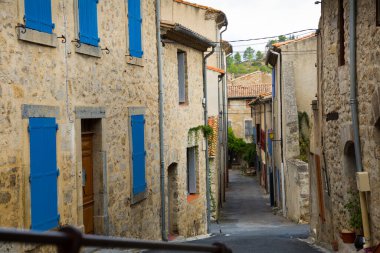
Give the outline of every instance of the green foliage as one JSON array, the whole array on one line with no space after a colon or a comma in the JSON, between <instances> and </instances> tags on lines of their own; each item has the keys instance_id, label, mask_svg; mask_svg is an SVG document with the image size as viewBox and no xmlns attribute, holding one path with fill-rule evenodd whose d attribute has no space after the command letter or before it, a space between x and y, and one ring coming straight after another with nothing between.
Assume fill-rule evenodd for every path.
<instances>
[{"instance_id":1,"label":"green foliage","mask_svg":"<svg viewBox=\"0 0 380 253\"><path fill-rule=\"evenodd\" d=\"M194 127L189 129L189 133L194 132L198 132L200 129L203 133L205 138L209 138L208 137L213 135L213 128L208 125L200 125L196 127Z\"/></svg>"},{"instance_id":2,"label":"green foliage","mask_svg":"<svg viewBox=\"0 0 380 253\"><path fill-rule=\"evenodd\" d=\"M349 215L349 225L354 229L361 230L362 228L362 218L360 205L360 201L358 192L353 191L349 191L349 198L347 202L344 206L344 207L347 211Z\"/></svg>"},{"instance_id":3,"label":"green foliage","mask_svg":"<svg viewBox=\"0 0 380 253\"><path fill-rule=\"evenodd\" d=\"M262 61L264 57L264 55L261 51L257 51L256 54L256 61Z\"/></svg>"},{"instance_id":4,"label":"green foliage","mask_svg":"<svg viewBox=\"0 0 380 253\"><path fill-rule=\"evenodd\" d=\"M234 64L234 60L232 56L228 56L226 59L227 65L227 67L229 67Z\"/></svg>"},{"instance_id":5,"label":"green foliage","mask_svg":"<svg viewBox=\"0 0 380 253\"><path fill-rule=\"evenodd\" d=\"M242 61L241 56L239 52L236 52L234 56L234 61L236 64L240 64Z\"/></svg>"},{"instance_id":6,"label":"green foliage","mask_svg":"<svg viewBox=\"0 0 380 253\"><path fill-rule=\"evenodd\" d=\"M298 112L299 135L299 139L300 155L299 159L305 162L308 162L308 159L310 147L310 142L308 132L309 134L310 123L308 114L305 112Z\"/></svg>"},{"instance_id":7,"label":"green foliage","mask_svg":"<svg viewBox=\"0 0 380 253\"><path fill-rule=\"evenodd\" d=\"M228 128L228 150L241 157L249 164L252 164L254 161L254 159L256 151L256 145L252 143L247 143L241 138L237 138L234 134L232 128Z\"/></svg>"},{"instance_id":8,"label":"green foliage","mask_svg":"<svg viewBox=\"0 0 380 253\"><path fill-rule=\"evenodd\" d=\"M252 62L254 58L254 53L255 51L250 47L248 47L244 52L243 57L245 61Z\"/></svg>"},{"instance_id":9,"label":"green foliage","mask_svg":"<svg viewBox=\"0 0 380 253\"><path fill-rule=\"evenodd\" d=\"M287 40L287 37L284 35L280 35L278 38L278 42L283 42Z\"/></svg>"}]
</instances>

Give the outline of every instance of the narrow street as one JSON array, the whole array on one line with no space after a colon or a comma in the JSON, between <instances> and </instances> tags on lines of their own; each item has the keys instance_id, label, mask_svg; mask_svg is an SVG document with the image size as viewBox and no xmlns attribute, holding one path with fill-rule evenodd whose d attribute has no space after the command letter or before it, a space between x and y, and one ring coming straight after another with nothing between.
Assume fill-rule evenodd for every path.
<instances>
[{"instance_id":1,"label":"narrow street","mask_svg":"<svg viewBox=\"0 0 380 253\"><path fill-rule=\"evenodd\" d=\"M234 253L261 252L259 253L290 252L300 252L305 253L324 252L307 243L308 233L308 225L301 225L293 223L278 215L274 215L269 204L269 199L260 187L255 177L243 176L239 170L230 170L230 182L226 197L227 199L221 212L221 219L218 224L213 224L211 233L215 235L206 239L190 242L201 244L211 244L215 242L222 242L232 249Z\"/></svg>"}]
</instances>

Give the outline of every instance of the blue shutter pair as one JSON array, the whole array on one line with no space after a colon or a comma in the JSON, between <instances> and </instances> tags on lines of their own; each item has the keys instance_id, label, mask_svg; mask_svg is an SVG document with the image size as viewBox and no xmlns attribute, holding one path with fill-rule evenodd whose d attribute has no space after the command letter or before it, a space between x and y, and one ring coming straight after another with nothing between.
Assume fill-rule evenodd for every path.
<instances>
[{"instance_id":1,"label":"blue shutter pair","mask_svg":"<svg viewBox=\"0 0 380 253\"><path fill-rule=\"evenodd\" d=\"M24 4L25 6L25 17L24 15L25 24L27 28L51 34L54 27L54 23L53 25L52 21L51 0L25 0Z\"/></svg>"},{"instance_id":2,"label":"blue shutter pair","mask_svg":"<svg viewBox=\"0 0 380 253\"><path fill-rule=\"evenodd\" d=\"M145 122L144 115L131 115L132 137L132 158L133 176L132 181L133 179L133 194L138 194L144 192L146 189L146 183L145 170L146 164L145 155L146 157L145 144L144 128Z\"/></svg>"},{"instance_id":3,"label":"blue shutter pair","mask_svg":"<svg viewBox=\"0 0 380 253\"><path fill-rule=\"evenodd\" d=\"M58 175L56 147L56 136L57 126L54 118L30 118L29 123L30 145L30 180L31 200L31 229L45 231L57 227L59 222L58 205L57 179Z\"/></svg>"},{"instance_id":4,"label":"blue shutter pair","mask_svg":"<svg viewBox=\"0 0 380 253\"><path fill-rule=\"evenodd\" d=\"M79 0L78 4L79 14L79 39L81 43L88 44L94 46L98 46L100 40L98 36L98 27L97 12L97 8L98 0Z\"/></svg>"},{"instance_id":5,"label":"blue shutter pair","mask_svg":"<svg viewBox=\"0 0 380 253\"><path fill-rule=\"evenodd\" d=\"M130 55L134 57L141 58L143 54L142 45L142 28L141 5L141 0L128 0L128 17L129 39L129 47Z\"/></svg>"}]
</instances>

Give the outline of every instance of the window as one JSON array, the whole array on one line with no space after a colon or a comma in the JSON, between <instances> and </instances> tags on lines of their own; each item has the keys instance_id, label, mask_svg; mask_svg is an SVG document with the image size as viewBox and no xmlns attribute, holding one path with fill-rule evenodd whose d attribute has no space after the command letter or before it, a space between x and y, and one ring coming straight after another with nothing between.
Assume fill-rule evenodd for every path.
<instances>
[{"instance_id":1,"label":"window","mask_svg":"<svg viewBox=\"0 0 380 253\"><path fill-rule=\"evenodd\" d=\"M178 79L179 99L179 103L186 103L187 101L187 84L186 82L187 78L186 53L181 51L178 51L177 53L178 67Z\"/></svg>"},{"instance_id":2,"label":"window","mask_svg":"<svg viewBox=\"0 0 380 253\"><path fill-rule=\"evenodd\" d=\"M24 15L25 24L27 28L51 34L54 27L54 23L53 25L52 21L51 0L41 0L37 1L33 0L25 0L24 4L25 10L25 17Z\"/></svg>"},{"instance_id":3,"label":"window","mask_svg":"<svg viewBox=\"0 0 380 253\"><path fill-rule=\"evenodd\" d=\"M253 121L251 120L245 120L245 136L248 137L253 135Z\"/></svg>"},{"instance_id":4,"label":"window","mask_svg":"<svg viewBox=\"0 0 380 253\"><path fill-rule=\"evenodd\" d=\"M345 38L344 19L344 11L343 0L339 0L338 3L339 4L338 9L338 19L339 39L339 43L338 62L338 66L341 66L345 65Z\"/></svg>"},{"instance_id":5,"label":"window","mask_svg":"<svg viewBox=\"0 0 380 253\"><path fill-rule=\"evenodd\" d=\"M197 159L197 148L195 147L190 147L192 148L187 148L187 175L188 193L191 194L196 194L197 192L197 168L196 163Z\"/></svg>"},{"instance_id":6,"label":"window","mask_svg":"<svg viewBox=\"0 0 380 253\"><path fill-rule=\"evenodd\" d=\"M97 8L98 0L78 0L79 25L79 38L80 42L86 44L94 46L98 46L100 40L98 36L98 29Z\"/></svg>"},{"instance_id":7,"label":"window","mask_svg":"<svg viewBox=\"0 0 380 253\"><path fill-rule=\"evenodd\" d=\"M57 126L56 123L55 118L29 118L29 125L30 149L30 176L29 180L30 184L31 204L31 229L42 231L58 227L59 218L58 209L58 199L57 178L59 174L57 166L56 137Z\"/></svg>"},{"instance_id":8,"label":"window","mask_svg":"<svg viewBox=\"0 0 380 253\"><path fill-rule=\"evenodd\" d=\"M143 109L139 108L131 108L132 113L130 117L131 131L130 135L131 139L132 174L132 178L131 182L132 186L132 203L135 203L145 198L146 189L147 185L146 180L146 161L145 138L145 118L143 113Z\"/></svg>"},{"instance_id":9,"label":"window","mask_svg":"<svg viewBox=\"0 0 380 253\"><path fill-rule=\"evenodd\" d=\"M129 52L130 56L136 57L138 58L142 58L143 54L142 45L142 25L141 4L141 0L128 0L128 19L129 41Z\"/></svg>"},{"instance_id":10,"label":"window","mask_svg":"<svg viewBox=\"0 0 380 253\"><path fill-rule=\"evenodd\" d=\"M380 0L376 0L376 25L379 26L380 26Z\"/></svg>"}]
</instances>

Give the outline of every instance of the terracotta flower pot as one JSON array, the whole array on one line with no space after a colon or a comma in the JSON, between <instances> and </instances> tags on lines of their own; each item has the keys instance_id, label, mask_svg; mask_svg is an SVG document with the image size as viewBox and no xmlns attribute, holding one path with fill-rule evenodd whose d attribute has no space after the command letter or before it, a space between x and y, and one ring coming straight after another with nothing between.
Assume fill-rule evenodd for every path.
<instances>
[{"instance_id":1,"label":"terracotta flower pot","mask_svg":"<svg viewBox=\"0 0 380 253\"><path fill-rule=\"evenodd\" d=\"M351 231L341 231L340 233L341 239L342 239L344 243L354 243L356 236L355 232Z\"/></svg>"}]
</instances>

